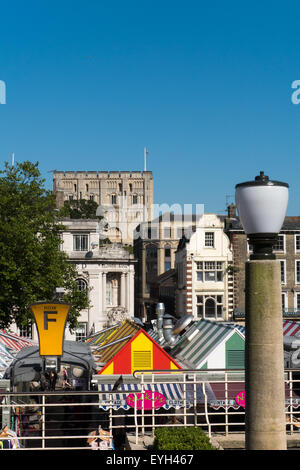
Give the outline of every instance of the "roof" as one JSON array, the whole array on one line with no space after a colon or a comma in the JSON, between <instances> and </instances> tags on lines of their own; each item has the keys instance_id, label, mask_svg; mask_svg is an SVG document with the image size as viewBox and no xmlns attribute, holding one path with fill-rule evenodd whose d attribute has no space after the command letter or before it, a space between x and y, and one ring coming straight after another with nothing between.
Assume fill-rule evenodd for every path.
<instances>
[{"instance_id":1,"label":"roof","mask_svg":"<svg viewBox=\"0 0 300 470\"><path fill-rule=\"evenodd\" d=\"M34 380L38 371L42 369L42 363L43 359L40 355L39 346L32 346L27 348L23 348L16 356L5 373L5 378L14 378L15 383L22 381L27 381ZM72 341L65 340L63 346L63 354L61 357L61 362L66 363L81 365L86 368L88 364L90 368L95 370L95 366L89 345L88 344Z\"/></svg>"},{"instance_id":2,"label":"roof","mask_svg":"<svg viewBox=\"0 0 300 470\"><path fill-rule=\"evenodd\" d=\"M284 231L300 231L300 216L286 216L283 223L281 230L281 232ZM229 224L227 231L228 230L234 230L243 231L243 228L239 218L238 217L236 218L231 218Z\"/></svg>"},{"instance_id":3,"label":"roof","mask_svg":"<svg viewBox=\"0 0 300 470\"><path fill-rule=\"evenodd\" d=\"M194 368L198 368L206 359L213 349L214 349L224 340L235 332L237 332L244 339L244 331L237 325L224 322L214 322L207 320L201 319L188 328L175 344L171 351L171 354L176 360L179 359L189 367Z\"/></svg>"},{"instance_id":4,"label":"roof","mask_svg":"<svg viewBox=\"0 0 300 470\"><path fill-rule=\"evenodd\" d=\"M20 351L22 348L32 346L37 344L36 342L31 340L27 338L21 337L15 334L6 331L2 329L1 331L0 329L0 343L7 347L10 351Z\"/></svg>"},{"instance_id":5,"label":"roof","mask_svg":"<svg viewBox=\"0 0 300 470\"><path fill-rule=\"evenodd\" d=\"M165 367L161 367L162 362L162 356L168 359L174 365L180 369L181 367L176 361L173 357L172 357L146 332L143 328L139 328L136 332L132 337L127 339L120 349L113 355L105 365L103 369L107 367L112 362L117 360L123 352L123 346L132 344L139 335L143 335L150 340L152 344L160 354L159 358L156 362L155 366L153 358L153 368L158 369L159 367L163 368ZM100 370L99 374L102 372Z\"/></svg>"},{"instance_id":6,"label":"roof","mask_svg":"<svg viewBox=\"0 0 300 470\"><path fill-rule=\"evenodd\" d=\"M116 327L115 331L99 344L93 350L95 361L100 363L105 364L119 351L121 350L123 346L127 343L129 339L133 337L140 328L139 324L126 320L118 327Z\"/></svg>"},{"instance_id":7,"label":"roof","mask_svg":"<svg viewBox=\"0 0 300 470\"><path fill-rule=\"evenodd\" d=\"M100 331L95 333L85 340L90 344L90 345L92 349L99 347L104 344L113 333L119 328L120 324L117 324L113 326Z\"/></svg>"}]
</instances>

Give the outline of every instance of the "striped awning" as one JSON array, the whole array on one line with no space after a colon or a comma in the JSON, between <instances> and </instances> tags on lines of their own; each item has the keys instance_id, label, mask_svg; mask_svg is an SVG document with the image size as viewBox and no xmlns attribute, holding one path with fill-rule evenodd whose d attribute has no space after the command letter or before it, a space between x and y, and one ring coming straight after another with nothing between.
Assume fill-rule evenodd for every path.
<instances>
[{"instance_id":1,"label":"striped awning","mask_svg":"<svg viewBox=\"0 0 300 470\"><path fill-rule=\"evenodd\" d=\"M148 391L157 392L165 398L165 402L162 406L162 408L167 409L174 408L179 409L185 406L189 408L205 402L202 385L198 384L194 388L193 384L173 383L158 383L152 384L148 383L143 385L143 391ZM121 408L128 411L131 407L128 404L126 398L133 393L142 393L142 388L141 384L121 384L119 392L108 393L113 391L113 385L98 383L99 397L99 405L102 409L106 410L111 407L115 410ZM205 384L205 392L211 401L214 396L209 384Z\"/></svg>"},{"instance_id":2,"label":"striped awning","mask_svg":"<svg viewBox=\"0 0 300 470\"><path fill-rule=\"evenodd\" d=\"M230 408L237 409L241 407L237 402L235 398L241 392L245 391L245 382L228 382L226 387L224 382L211 382L211 386L213 393L215 397L208 400L209 405L214 409L217 410L221 408L226 409ZM300 397L294 390L290 390L289 385L285 382L285 407L300 408Z\"/></svg>"},{"instance_id":3,"label":"striped awning","mask_svg":"<svg viewBox=\"0 0 300 470\"><path fill-rule=\"evenodd\" d=\"M5 332L5 330L0 330L0 343L7 347L10 350L15 351L19 351L25 347L28 347L37 344L32 341L14 334Z\"/></svg>"}]
</instances>

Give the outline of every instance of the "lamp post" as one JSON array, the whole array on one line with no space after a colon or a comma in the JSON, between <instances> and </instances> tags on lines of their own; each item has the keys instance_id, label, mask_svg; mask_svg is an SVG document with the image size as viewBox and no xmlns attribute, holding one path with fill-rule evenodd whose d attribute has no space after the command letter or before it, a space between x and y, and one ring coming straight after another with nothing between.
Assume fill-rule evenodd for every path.
<instances>
[{"instance_id":1,"label":"lamp post","mask_svg":"<svg viewBox=\"0 0 300 470\"><path fill-rule=\"evenodd\" d=\"M246 435L246 450L286 450L286 442L283 335L281 296L281 286L280 263L275 257L272 251L285 217L288 203L288 184L276 181L272 181L261 171L254 181L237 184L235 197L240 219L246 234L254 249L246 266L245 291L246 302L245 317L246 332L245 353L245 381L246 403L245 413Z\"/></svg>"}]
</instances>

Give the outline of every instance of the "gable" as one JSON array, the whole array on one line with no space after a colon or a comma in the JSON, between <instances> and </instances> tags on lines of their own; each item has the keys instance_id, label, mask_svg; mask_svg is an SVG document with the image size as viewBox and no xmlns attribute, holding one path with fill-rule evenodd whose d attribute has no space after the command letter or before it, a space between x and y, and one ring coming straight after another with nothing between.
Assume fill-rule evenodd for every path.
<instances>
[{"instance_id":1,"label":"gable","mask_svg":"<svg viewBox=\"0 0 300 470\"><path fill-rule=\"evenodd\" d=\"M136 370L155 370L164 369L171 370L182 369L173 358L172 358L141 328L132 338L128 340L127 344L111 358L109 362L97 373L100 374L131 374Z\"/></svg>"}]
</instances>

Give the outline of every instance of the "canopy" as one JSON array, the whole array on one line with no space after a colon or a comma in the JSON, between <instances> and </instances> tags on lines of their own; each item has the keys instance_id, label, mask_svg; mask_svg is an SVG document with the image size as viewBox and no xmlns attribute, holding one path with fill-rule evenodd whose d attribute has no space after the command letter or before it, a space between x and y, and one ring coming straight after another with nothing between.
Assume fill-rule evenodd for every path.
<instances>
[{"instance_id":1,"label":"canopy","mask_svg":"<svg viewBox=\"0 0 300 470\"><path fill-rule=\"evenodd\" d=\"M226 384L222 382L212 382L210 383L214 396L214 398L208 400L209 404L212 408L217 410L221 408L231 408L238 409L240 406L236 401L235 397L241 392L245 391L245 382L227 382L227 390L225 387ZM290 405L294 408L300 408L300 395L298 395L292 390L290 391L288 383L285 383L285 405L287 409Z\"/></svg>"},{"instance_id":2,"label":"canopy","mask_svg":"<svg viewBox=\"0 0 300 470\"><path fill-rule=\"evenodd\" d=\"M22 348L35 345L36 343L26 338L23 338L17 335L10 333L5 332L4 330L0 330L0 343L4 345L9 349L13 351L18 351L22 350Z\"/></svg>"},{"instance_id":3,"label":"canopy","mask_svg":"<svg viewBox=\"0 0 300 470\"><path fill-rule=\"evenodd\" d=\"M160 394L164 397L162 408L167 409L174 408L179 409L185 406L185 400L186 402L186 407L190 408L198 404L205 404L205 397L203 393L202 384L197 384L194 390L193 384L173 383L145 383L143 386L143 390L146 391L156 392ZM142 385L140 383L136 384L121 384L118 391L111 394L108 393L113 391L113 384L98 383L98 389L101 393L99 395L99 406L106 411L111 405L115 410L122 408L125 410L132 408L128 403L128 397L131 393L142 392ZM205 393L209 400L213 400L215 397L209 384L205 382Z\"/></svg>"}]
</instances>

